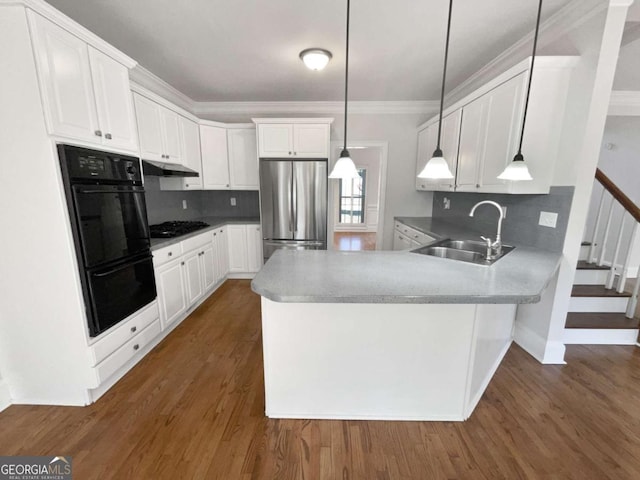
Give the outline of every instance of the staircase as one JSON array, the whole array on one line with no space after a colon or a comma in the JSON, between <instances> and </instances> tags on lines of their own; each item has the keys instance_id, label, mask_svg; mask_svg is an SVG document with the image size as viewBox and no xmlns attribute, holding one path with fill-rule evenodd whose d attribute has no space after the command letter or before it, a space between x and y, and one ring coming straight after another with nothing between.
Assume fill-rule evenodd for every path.
<instances>
[{"instance_id":1,"label":"staircase","mask_svg":"<svg viewBox=\"0 0 640 480\"><path fill-rule=\"evenodd\" d=\"M596 173L596 179L601 187L600 199L594 227L589 240L582 243L581 257L578 263L565 326L564 343L569 344L595 344L640 345L639 339L640 320L638 314L638 298L640 287L640 280L636 279L635 286L630 289L625 289L634 252L634 246L638 242L640 219L640 210L599 168Z\"/></svg>"}]
</instances>

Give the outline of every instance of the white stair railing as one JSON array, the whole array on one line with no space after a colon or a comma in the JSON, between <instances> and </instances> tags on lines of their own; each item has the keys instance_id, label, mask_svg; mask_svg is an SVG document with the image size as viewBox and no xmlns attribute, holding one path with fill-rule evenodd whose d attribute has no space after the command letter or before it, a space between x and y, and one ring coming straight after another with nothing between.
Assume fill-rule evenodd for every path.
<instances>
[{"instance_id":1,"label":"white stair railing","mask_svg":"<svg viewBox=\"0 0 640 480\"><path fill-rule=\"evenodd\" d=\"M596 173L596 178L603 186L592 236L591 243L587 259L588 263L596 264L600 266L606 265L610 266L605 285L605 289L613 289L615 284L617 292L622 293L625 287L634 254L634 247L637 243L640 232L640 210L599 168ZM639 274L627 307L626 316L630 318L634 316L637 307L640 288L640 276ZM607 256L608 245L612 227L619 216L619 222L613 255ZM618 263L622 248L625 243L627 248L623 264ZM626 225L630 219L632 223L631 231L628 235ZM604 222L604 230L600 229ZM609 200L608 209L606 207ZM616 276L618 281L616 286Z\"/></svg>"}]
</instances>

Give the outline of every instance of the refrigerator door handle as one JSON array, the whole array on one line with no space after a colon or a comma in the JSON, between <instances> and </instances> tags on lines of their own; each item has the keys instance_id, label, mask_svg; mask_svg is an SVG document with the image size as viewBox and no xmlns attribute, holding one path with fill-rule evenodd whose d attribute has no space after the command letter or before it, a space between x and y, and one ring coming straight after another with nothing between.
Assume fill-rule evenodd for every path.
<instances>
[{"instance_id":1,"label":"refrigerator door handle","mask_svg":"<svg viewBox=\"0 0 640 480\"><path fill-rule=\"evenodd\" d=\"M289 210L289 230L293 236L294 228L293 218L294 216L294 210L293 187L293 183L294 179L293 174L293 168L290 169L290 184L288 192Z\"/></svg>"},{"instance_id":2,"label":"refrigerator door handle","mask_svg":"<svg viewBox=\"0 0 640 480\"><path fill-rule=\"evenodd\" d=\"M293 229L294 237L297 232L297 205L298 205L297 201L298 193L297 182L297 178L292 171L293 194L293 203L292 201L293 209L292 215L293 221Z\"/></svg>"}]
</instances>

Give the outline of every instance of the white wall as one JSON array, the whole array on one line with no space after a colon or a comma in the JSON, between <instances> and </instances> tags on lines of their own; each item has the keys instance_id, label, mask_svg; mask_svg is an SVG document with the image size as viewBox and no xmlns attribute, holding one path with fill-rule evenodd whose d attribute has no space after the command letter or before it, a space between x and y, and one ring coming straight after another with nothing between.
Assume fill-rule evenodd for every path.
<instances>
[{"instance_id":1,"label":"white wall","mask_svg":"<svg viewBox=\"0 0 640 480\"><path fill-rule=\"evenodd\" d=\"M393 216L431 216L433 192L419 192L415 190L415 164L417 152L417 127L433 115L413 114L350 114L348 124L348 141L369 141L388 142L388 155L387 178L383 240L383 249L392 249L393 224ZM331 141L342 141L344 125L343 115L334 115L306 113L304 117L331 117L335 118L331 128ZM226 122L250 122L251 115L209 117L208 119ZM279 114L278 117L291 117L300 115ZM277 115L267 115L273 117Z\"/></svg>"}]
</instances>

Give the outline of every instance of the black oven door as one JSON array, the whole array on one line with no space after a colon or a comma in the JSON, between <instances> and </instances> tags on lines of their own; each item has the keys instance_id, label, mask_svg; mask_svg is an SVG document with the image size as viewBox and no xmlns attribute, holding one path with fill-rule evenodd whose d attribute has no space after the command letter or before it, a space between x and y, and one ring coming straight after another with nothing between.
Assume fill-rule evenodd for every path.
<instances>
[{"instance_id":1,"label":"black oven door","mask_svg":"<svg viewBox=\"0 0 640 480\"><path fill-rule=\"evenodd\" d=\"M73 194L81 247L85 268L89 268L135 255L148 252L150 246L148 225L146 215L146 207L143 187L135 186L100 185L73 185Z\"/></svg>"},{"instance_id":2,"label":"black oven door","mask_svg":"<svg viewBox=\"0 0 640 480\"><path fill-rule=\"evenodd\" d=\"M92 318L89 324L90 336L96 336L148 304L156 298L156 289L152 257L145 255L114 266L86 270L87 281L89 288L92 313Z\"/></svg>"}]
</instances>

